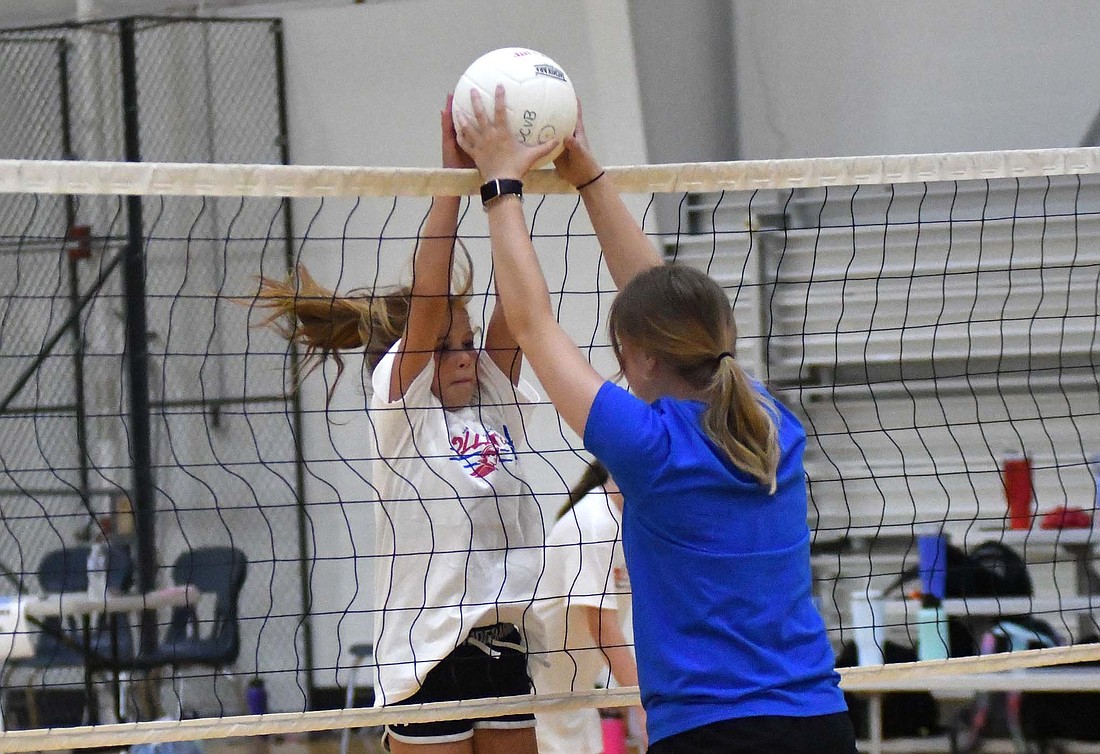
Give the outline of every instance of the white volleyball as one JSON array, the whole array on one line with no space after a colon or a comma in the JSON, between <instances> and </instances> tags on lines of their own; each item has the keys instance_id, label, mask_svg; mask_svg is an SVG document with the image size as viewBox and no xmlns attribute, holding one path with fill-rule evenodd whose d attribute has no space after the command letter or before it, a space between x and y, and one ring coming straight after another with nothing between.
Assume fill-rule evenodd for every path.
<instances>
[{"instance_id":1,"label":"white volleyball","mask_svg":"<svg viewBox=\"0 0 1100 754\"><path fill-rule=\"evenodd\" d=\"M472 116L471 91L476 88L487 111L492 113L496 86L501 83L505 87L508 122L517 140L523 143L535 145L556 139L561 140L574 132L577 116L577 101L572 83L562 68L548 56L531 49L512 47L494 50L476 59L461 76L455 88L452 109L457 121L457 114L461 111ZM534 166L545 166L561 152L560 145L557 150Z\"/></svg>"}]
</instances>

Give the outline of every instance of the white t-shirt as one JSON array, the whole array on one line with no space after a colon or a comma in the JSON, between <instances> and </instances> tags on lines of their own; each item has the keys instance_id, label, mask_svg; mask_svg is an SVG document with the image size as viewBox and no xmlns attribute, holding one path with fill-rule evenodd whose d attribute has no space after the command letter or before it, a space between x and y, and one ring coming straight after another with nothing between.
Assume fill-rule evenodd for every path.
<instances>
[{"instance_id":1,"label":"white t-shirt","mask_svg":"<svg viewBox=\"0 0 1100 754\"><path fill-rule=\"evenodd\" d=\"M478 357L478 396L472 406L446 411L431 391L435 363L431 360L398 401L387 401L397 342L372 374L373 393L369 415L373 433L372 482L377 492L374 638L376 666L375 704L392 704L416 693L428 672L462 642L472 628L507 621L521 626L542 569L543 520L522 474L519 448L525 446L525 416L538 394L523 380L517 389L484 352Z\"/></svg>"},{"instance_id":2,"label":"white t-shirt","mask_svg":"<svg viewBox=\"0 0 1100 754\"><path fill-rule=\"evenodd\" d=\"M535 643L533 633L531 665L536 693L581 692L591 691L598 682L607 682L608 668L606 657L591 634L583 608L592 607L615 611L625 637L630 641L630 588L621 541L621 513L602 488L598 488L583 498L555 524L546 541L546 571L538 586L534 611L540 629ZM602 730L597 709L591 708L578 711L536 713L539 754L597 754L602 751Z\"/></svg>"}]
</instances>

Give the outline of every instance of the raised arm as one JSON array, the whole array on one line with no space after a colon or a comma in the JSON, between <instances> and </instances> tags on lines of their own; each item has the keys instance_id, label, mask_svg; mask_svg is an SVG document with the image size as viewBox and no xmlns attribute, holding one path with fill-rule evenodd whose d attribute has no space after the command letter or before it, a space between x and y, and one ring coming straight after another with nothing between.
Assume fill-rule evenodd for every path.
<instances>
[{"instance_id":1,"label":"raised arm","mask_svg":"<svg viewBox=\"0 0 1100 754\"><path fill-rule=\"evenodd\" d=\"M450 295L459 206L459 197L440 196L433 199L414 257L409 311L404 332L391 375L389 400L394 401L401 397L432 358L451 316ZM473 167L472 161L462 153L456 142L451 113L451 97L441 113L443 167Z\"/></svg>"},{"instance_id":2,"label":"raised arm","mask_svg":"<svg viewBox=\"0 0 1100 754\"><path fill-rule=\"evenodd\" d=\"M608 268L617 287L621 289L640 272L663 263L662 259L632 214L590 150L584 128L582 114L578 102L578 119L575 135L565 139L565 149L554 163L561 177L578 188L603 251Z\"/></svg>"},{"instance_id":3,"label":"raised arm","mask_svg":"<svg viewBox=\"0 0 1100 754\"><path fill-rule=\"evenodd\" d=\"M496 283L502 307L509 327L562 418L582 437L592 403L604 380L593 368L555 319L546 282L531 242L521 202L512 194L493 199L487 207ZM458 134L460 145L475 161L483 179L521 178L538 159L552 151L557 142L550 142L538 147L528 147L515 141L506 124L506 110L503 88L497 87L493 115L487 113L475 90L473 98L474 119L464 120Z\"/></svg>"},{"instance_id":4,"label":"raised arm","mask_svg":"<svg viewBox=\"0 0 1100 754\"><path fill-rule=\"evenodd\" d=\"M484 346L486 352L500 370L509 378L513 385L518 385L521 372L522 360L522 352L519 345L508 324L498 290L498 303L493 312L487 325Z\"/></svg>"}]
</instances>

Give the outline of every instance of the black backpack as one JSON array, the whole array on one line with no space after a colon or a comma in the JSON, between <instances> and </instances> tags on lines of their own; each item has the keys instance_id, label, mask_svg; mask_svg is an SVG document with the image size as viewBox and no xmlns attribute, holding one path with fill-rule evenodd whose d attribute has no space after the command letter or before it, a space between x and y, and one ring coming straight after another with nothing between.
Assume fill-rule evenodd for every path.
<instances>
[{"instance_id":1,"label":"black backpack","mask_svg":"<svg viewBox=\"0 0 1100 754\"><path fill-rule=\"evenodd\" d=\"M998 541L986 541L968 554L960 551L956 553L956 573L953 579L949 545L946 597L964 598L1032 596L1032 585L1025 562L1014 550Z\"/></svg>"},{"instance_id":2,"label":"black backpack","mask_svg":"<svg viewBox=\"0 0 1100 754\"><path fill-rule=\"evenodd\" d=\"M1054 739L1065 739L1096 742L1100 740L1100 694L1095 693L1070 691L1050 693L1023 693L1021 701L1021 715L1023 731L1029 739L1044 742ZM1063 667L1075 667L1100 668L1100 662L1073 663ZM1100 638L1087 636L1081 643L1097 643Z\"/></svg>"},{"instance_id":3,"label":"black backpack","mask_svg":"<svg viewBox=\"0 0 1100 754\"><path fill-rule=\"evenodd\" d=\"M981 544L969 554L951 544L946 544L945 598L965 598L1031 596L1032 586L1025 562L1014 550L1000 542L992 540ZM883 591L887 594L898 589L919 576L919 567L913 567L903 572Z\"/></svg>"}]
</instances>

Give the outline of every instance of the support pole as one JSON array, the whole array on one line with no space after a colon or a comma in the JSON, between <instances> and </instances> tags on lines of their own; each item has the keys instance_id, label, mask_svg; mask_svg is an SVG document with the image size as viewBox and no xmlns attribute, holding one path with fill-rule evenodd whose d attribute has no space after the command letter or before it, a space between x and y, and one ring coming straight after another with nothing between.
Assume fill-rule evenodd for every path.
<instances>
[{"instance_id":1,"label":"support pole","mask_svg":"<svg viewBox=\"0 0 1100 754\"><path fill-rule=\"evenodd\" d=\"M870 754L881 754L883 743L883 722L882 703L883 701L881 693L873 693L870 697L869 702Z\"/></svg>"},{"instance_id":2,"label":"support pole","mask_svg":"<svg viewBox=\"0 0 1100 754\"><path fill-rule=\"evenodd\" d=\"M83 509L93 514L90 496L90 461L88 443L84 361L85 343L81 329L80 316L82 308L80 290L80 267L78 259L70 247L63 251L67 257L70 312L69 325L73 351L73 367L78 483L78 489ZM71 109L68 60L69 44L67 40L58 40L58 50L60 109L62 128L62 147L65 159L75 159L72 136ZM77 224L76 201L74 195L66 195L64 199L66 223L66 239Z\"/></svg>"},{"instance_id":3,"label":"support pole","mask_svg":"<svg viewBox=\"0 0 1100 754\"><path fill-rule=\"evenodd\" d=\"M313 704L315 696L315 684L313 674L315 664L312 625L312 606L310 572L312 565L309 531L312 525L306 508L305 469L303 442L302 404L300 392L295 388L290 394L295 457L299 562L299 577L302 596L300 629L302 634L305 690L308 704ZM284 40L281 22L276 20L272 24L278 94L281 163L289 165L288 117L286 105ZM294 232L291 201L283 198L283 227L285 239L286 268L289 274L297 268L293 245ZM299 372L300 356L297 344L292 341L289 345L291 366L290 374L297 376Z\"/></svg>"},{"instance_id":4,"label":"support pole","mask_svg":"<svg viewBox=\"0 0 1100 754\"><path fill-rule=\"evenodd\" d=\"M155 493L152 472L147 333L145 280L146 276L142 200L140 196L128 196L128 227L123 276L126 328L126 362L129 391L129 423L132 472L131 497L134 511L137 552L137 586L142 593L155 589L157 566L155 543ZM140 162L135 20L128 18L119 21L125 159L129 162ZM145 611L141 618L140 649L141 653L151 653L157 645L156 618L152 611Z\"/></svg>"}]
</instances>

